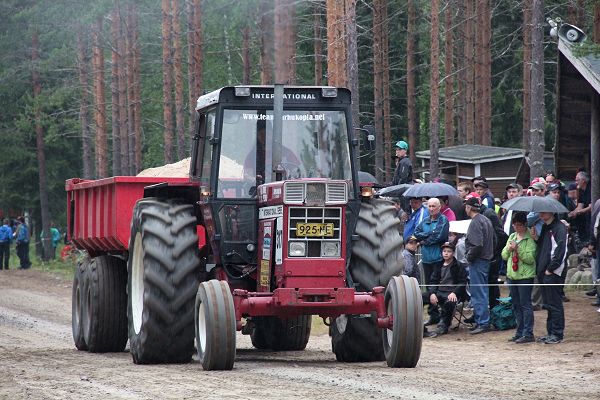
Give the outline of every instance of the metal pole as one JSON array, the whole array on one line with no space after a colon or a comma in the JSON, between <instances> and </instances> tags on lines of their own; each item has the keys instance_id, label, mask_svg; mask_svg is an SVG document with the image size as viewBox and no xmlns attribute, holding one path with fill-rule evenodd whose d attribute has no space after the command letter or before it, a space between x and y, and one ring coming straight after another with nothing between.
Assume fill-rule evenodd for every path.
<instances>
[{"instance_id":1,"label":"metal pole","mask_svg":"<svg viewBox=\"0 0 600 400\"><path fill-rule=\"evenodd\" d=\"M284 84L275 84L274 87L273 121L273 132L272 155L272 161L273 181L278 181L282 180L284 169L282 165L282 130L283 108Z\"/></svg>"}]
</instances>

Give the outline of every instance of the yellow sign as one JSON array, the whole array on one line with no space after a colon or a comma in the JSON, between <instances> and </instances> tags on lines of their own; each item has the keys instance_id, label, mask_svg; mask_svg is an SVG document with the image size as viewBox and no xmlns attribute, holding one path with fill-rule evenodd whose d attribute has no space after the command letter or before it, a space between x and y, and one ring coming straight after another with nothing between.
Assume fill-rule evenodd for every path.
<instances>
[{"instance_id":1,"label":"yellow sign","mask_svg":"<svg viewBox=\"0 0 600 400\"><path fill-rule=\"evenodd\" d=\"M270 285L270 261L268 260L263 260L265 259L261 260L260 275L260 286L264 286L268 288Z\"/></svg>"}]
</instances>

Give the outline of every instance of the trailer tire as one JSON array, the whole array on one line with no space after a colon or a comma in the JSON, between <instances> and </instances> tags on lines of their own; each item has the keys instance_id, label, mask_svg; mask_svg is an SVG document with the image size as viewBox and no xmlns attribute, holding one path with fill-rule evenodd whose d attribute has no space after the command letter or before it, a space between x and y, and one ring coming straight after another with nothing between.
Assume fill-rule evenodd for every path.
<instances>
[{"instance_id":1,"label":"trailer tire","mask_svg":"<svg viewBox=\"0 0 600 400\"><path fill-rule=\"evenodd\" d=\"M422 326L423 316L423 306L422 295L416 279L405 276L391 278L385 294L385 302L388 316L393 316L393 329L382 329L384 351L388 367L414 368L419 360L422 346L423 330Z\"/></svg>"},{"instance_id":2,"label":"trailer tire","mask_svg":"<svg viewBox=\"0 0 600 400\"><path fill-rule=\"evenodd\" d=\"M204 370L231 370L234 364L236 352L236 319L233 298L229 287L226 282L213 279L209 281L201 283L198 289L195 304L195 336L199 359Z\"/></svg>"},{"instance_id":3,"label":"trailer tire","mask_svg":"<svg viewBox=\"0 0 600 400\"><path fill-rule=\"evenodd\" d=\"M251 335L251 340L254 347L258 349L268 349L276 351L299 351L305 349L310 337L312 319L312 315L300 315L291 318L283 319L276 317L257 317L253 319L255 325Z\"/></svg>"},{"instance_id":4,"label":"trailer tire","mask_svg":"<svg viewBox=\"0 0 600 400\"><path fill-rule=\"evenodd\" d=\"M124 261L116 257L102 255L92 259L83 272L83 286L85 295L82 314L84 341L89 351L94 353L115 352L123 352L127 342L127 327L126 266Z\"/></svg>"},{"instance_id":5,"label":"trailer tire","mask_svg":"<svg viewBox=\"0 0 600 400\"><path fill-rule=\"evenodd\" d=\"M404 270L404 262L402 254L403 240L399 229L401 222L396 216L396 208L392 202L381 199L373 199L367 203L362 203L355 232L360 239L353 244L349 270L350 276L358 291L370 291L377 286L386 287L392 277L402 274ZM342 362L381 361L385 359L383 348L381 329L376 326L376 315L372 312L371 317L357 316L342 316L344 323L334 320L330 327L330 334L332 338L332 348L337 360Z\"/></svg>"},{"instance_id":6,"label":"trailer tire","mask_svg":"<svg viewBox=\"0 0 600 400\"><path fill-rule=\"evenodd\" d=\"M85 265L82 263L78 263L75 272L72 289L72 331L75 347L81 351L86 351L88 348L85 342L83 331L83 314L85 293L88 292L84 286L84 280Z\"/></svg>"},{"instance_id":7,"label":"trailer tire","mask_svg":"<svg viewBox=\"0 0 600 400\"><path fill-rule=\"evenodd\" d=\"M131 354L135 364L170 363L186 363L190 361L194 350L194 304L200 278L200 262L198 254L198 242L195 213L192 205L178 203L174 201L162 202L152 197L137 202L133 214L129 249L130 253L128 263L128 324Z\"/></svg>"}]
</instances>

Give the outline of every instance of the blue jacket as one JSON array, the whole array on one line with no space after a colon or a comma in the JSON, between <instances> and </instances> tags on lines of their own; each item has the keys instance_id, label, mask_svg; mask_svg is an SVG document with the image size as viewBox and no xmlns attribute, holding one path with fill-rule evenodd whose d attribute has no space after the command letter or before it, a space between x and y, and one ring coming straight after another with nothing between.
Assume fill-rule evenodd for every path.
<instances>
[{"instance_id":1,"label":"blue jacket","mask_svg":"<svg viewBox=\"0 0 600 400\"><path fill-rule=\"evenodd\" d=\"M5 224L6 225L1 226L0 229L0 243L11 243L13 234L12 230L10 226Z\"/></svg>"},{"instance_id":2,"label":"blue jacket","mask_svg":"<svg viewBox=\"0 0 600 400\"><path fill-rule=\"evenodd\" d=\"M404 225L403 237L405 241L412 235L414 234L415 229L422 221L424 219L430 215L427 208L422 205L419 209L411 213Z\"/></svg>"},{"instance_id":3,"label":"blue jacket","mask_svg":"<svg viewBox=\"0 0 600 400\"><path fill-rule=\"evenodd\" d=\"M434 263L442 260L441 250L440 246L448 240L449 228L449 222L445 216L439 213L437 220L432 221L430 216L424 219L417 227L414 232L414 234L420 242L421 246L422 262L425 263Z\"/></svg>"},{"instance_id":4,"label":"blue jacket","mask_svg":"<svg viewBox=\"0 0 600 400\"><path fill-rule=\"evenodd\" d=\"M16 235L16 239L17 243L28 243L30 239L28 228L26 224L22 223L17 228Z\"/></svg>"}]
</instances>

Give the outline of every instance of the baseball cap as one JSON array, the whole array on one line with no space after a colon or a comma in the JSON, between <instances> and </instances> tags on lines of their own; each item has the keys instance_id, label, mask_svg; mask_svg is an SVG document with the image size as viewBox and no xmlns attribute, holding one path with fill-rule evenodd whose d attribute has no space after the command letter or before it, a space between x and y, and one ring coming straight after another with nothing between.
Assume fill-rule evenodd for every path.
<instances>
[{"instance_id":1,"label":"baseball cap","mask_svg":"<svg viewBox=\"0 0 600 400\"><path fill-rule=\"evenodd\" d=\"M546 183L545 179L541 177L537 177L539 178L534 178L531 182L529 187L531 188L535 183L541 183L545 185Z\"/></svg>"},{"instance_id":2,"label":"baseball cap","mask_svg":"<svg viewBox=\"0 0 600 400\"><path fill-rule=\"evenodd\" d=\"M467 205L477 208L481 207L480 206L480 196L476 192L472 192L465 196L464 204Z\"/></svg>"},{"instance_id":3,"label":"baseball cap","mask_svg":"<svg viewBox=\"0 0 600 400\"><path fill-rule=\"evenodd\" d=\"M474 187L479 187L477 186L484 188L489 188L489 186L487 182L485 181L481 181L474 184Z\"/></svg>"},{"instance_id":4,"label":"baseball cap","mask_svg":"<svg viewBox=\"0 0 600 400\"><path fill-rule=\"evenodd\" d=\"M560 190L561 186L559 183L558 183L552 182L554 183L549 184L546 189L550 192L550 191L559 190Z\"/></svg>"},{"instance_id":5,"label":"baseball cap","mask_svg":"<svg viewBox=\"0 0 600 400\"><path fill-rule=\"evenodd\" d=\"M577 184L575 183L571 183L570 185L569 183L568 190L576 190L577 188Z\"/></svg>"},{"instance_id":6,"label":"baseball cap","mask_svg":"<svg viewBox=\"0 0 600 400\"><path fill-rule=\"evenodd\" d=\"M487 179L483 176L477 176L471 179L472 182L477 181L487 181Z\"/></svg>"},{"instance_id":7,"label":"baseball cap","mask_svg":"<svg viewBox=\"0 0 600 400\"><path fill-rule=\"evenodd\" d=\"M395 147L397 147L401 149L408 150L408 145L405 141L399 140L401 141L396 142Z\"/></svg>"},{"instance_id":8,"label":"baseball cap","mask_svg":"<svg viewBox=\"0 0 600 400\"><path fill-rule=\"evenodd\" d=\"M409 236L406 242L408 243L409 242L418 242L418 240L416 236L412 235L410 236Z\"/></svg>"},{"instance_id":9,"label":"baseball cap","mask_svg":"<svg viewBox=\"0 0 600 400\"><path fill-rule=\"evenodd\" d=\"M528 188L539 190L545 190L546 188L545 184L541 182L535 182Z\"/></svg>"},{"instance_id":10,"label":"baseball cap","mask_svg":"<svg viewBox=\"0 0 600 400\"><path fill-rule=\"evenodd\" d=\"M455 251L455 245L449 242L445 242L445 243L441 245L441 249L448 248L449 248L453 251Z\"/></svg>"},{"instance_id":11,"label":"baseball cap","mask_svg":"<svg viewBox=\"0 0 600 400\"><path fill-rule=\"evenodd\" d=\"M516 183L510 183L510 184L506 186L505 190L514 189L520 190L519 189L519 185Z\"/></svg>"}]
</instances>

